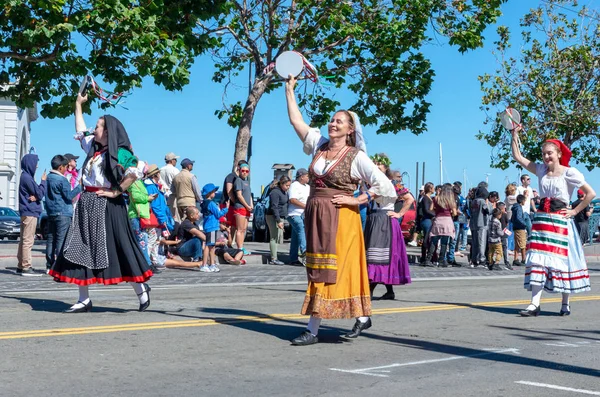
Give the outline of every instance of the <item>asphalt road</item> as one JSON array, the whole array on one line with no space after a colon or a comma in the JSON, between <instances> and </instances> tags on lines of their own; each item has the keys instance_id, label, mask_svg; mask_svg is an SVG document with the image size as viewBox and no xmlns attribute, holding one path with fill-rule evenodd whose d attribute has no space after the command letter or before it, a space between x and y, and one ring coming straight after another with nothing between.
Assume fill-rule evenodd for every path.
<instances>
[{"instance_id":1,"label":"asphalt road","mask_svg":"<svg viewBox=\"0 0 600 397\"><path fill-rule=\"evenodd\" d=\"M302 331L308 319L298 314L306 287L304 281L271 282L267 276L242 283L179 283L172 280L201 278L208 275L183 270L157 276L153 283L151 308L146 313L137 313L137 297L129 286L94 287L90 293L95 307L92 313L69 315L60 313L77 299L75 288L54 283L46 277L31 279L14 276L0 265L0 396L180 396L184 395L337 396L561 396L600 395L600 294L596 291L576 296L571 317L559 317L559 296L545 294L540 318L520 318L516 312L527 304L528 297L519 274L463 277L417 278L413 284L396 288L396 301L374 301L373 327L353 342L339 337L352 326L353 320L324 321L318 345L296 348L287 342ZM593 271L592 285L600 280ZM254 271L265 271L266 266L257 266ZM302 273L302 269L289 267L290 271Z\"/></svg>"}]
</instances>

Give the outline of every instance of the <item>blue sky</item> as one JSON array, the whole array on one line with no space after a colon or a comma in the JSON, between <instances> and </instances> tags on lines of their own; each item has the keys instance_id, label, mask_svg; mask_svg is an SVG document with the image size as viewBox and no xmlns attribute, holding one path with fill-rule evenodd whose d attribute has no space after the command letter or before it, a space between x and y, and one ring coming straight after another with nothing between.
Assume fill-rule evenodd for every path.
<instances>
[{"instance_id":1,"label":"blue sky","mask_svg":"<svg viewBox=\"0 0 600 397\"><path fill-rule=\"evenodd\" d=\"M495 26L486 31L486 47L461 55L456 48L445 45L431 44L423 50L430 59L437 76L427 100L433 104L428 119L428 131L418 137L408 132L377 136L374 127L365 127L365 134L369 153L386 152L392 160L392 167L409 173L411 190L415 190L415 162L426 163L425 180L440 183L439 144L443 145L443 181L462 180L465 172L468 184L475 185L488 176L491 190L503 192L507 181L517 181L519 172L513 167L505 171L489 168L491 148L474 136L483 127L484 115L479 109L482 94L476 76L495 72L497 64L492 52L495 35ZM196 161L194 171L201 185L210 182L220 185L231 168L236 131L214 115L214 111L221 106L222 86L211 81L213 67L209 57L202 57L197 60L191 74L191 83L181 92L168 92L146 80L143 88L135 91L125 100L128 110L118 107L106 112L119 118L127 129L136 155L141 159L162 166L164 155L171 150L182 158L187 157ZM261 98L256 113L253 126L252 191L258 196L261 186L271 182L273 175L271 168L274 163L293 163L297 168L309 166L310 158L303 154L301 144L288 121L283 87ZM31 142L40 157L40 171L48 167L53 154L69 152L83 156L76 141L72 139L74 132L74 117L66 119L38 119L32 126ZM498 23L510 26L515 39L519 38L518 19L538 1L510 1L502 7L503 15ZM596 190L600 190L600 175L596 172L589 173L584 167L573 164L583 172L589 182ZM353 103L352 93L340 92L336 96L345 108ZM104 111L94 107L91 117L86 115L86 124L91 128ZM247 85L230 92L232 98L245 98Z\"/></svg>"}]
</instances>

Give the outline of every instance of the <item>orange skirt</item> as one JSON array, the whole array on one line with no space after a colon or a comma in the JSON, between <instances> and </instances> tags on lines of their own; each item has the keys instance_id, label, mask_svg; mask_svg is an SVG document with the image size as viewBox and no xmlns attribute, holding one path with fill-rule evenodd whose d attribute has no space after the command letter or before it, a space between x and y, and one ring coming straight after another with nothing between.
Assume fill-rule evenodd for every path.
<instances>
[{"instance_id":1,"label":"orange skirt","mask_svg":"<svg viewBox=\"0 0 600 397\"><path fill-rule=\"evenodd\" d=\"M337 282L333 284L320 282L309 282L301 313L324 319L345 319L371 315L371 304L365 248L360 216L357 208L341 207L339 211L339 215L336 239L337 269Z\"/></svg>"}]
</instances>

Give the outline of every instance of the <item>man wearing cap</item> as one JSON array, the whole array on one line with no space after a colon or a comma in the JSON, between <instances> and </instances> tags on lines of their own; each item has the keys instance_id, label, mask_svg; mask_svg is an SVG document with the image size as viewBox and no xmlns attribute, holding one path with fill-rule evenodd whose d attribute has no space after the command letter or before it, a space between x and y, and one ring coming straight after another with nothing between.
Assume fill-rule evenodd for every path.
<instances>
[{"instance_id":1,"label":"man wearing cap","mask_svg":"<svg viewBox=\"0 0 600 397\"><path fill-rule=\"evenodd\" d=\"M290 263L293 265L304 265L306 248L306 241L304 225L304 213L308 197L310 192L308 171L304 168L299 168L296 173L296 180L292 183L288 192L289 201L288 210L288 220L291 226L292 230L290 249ZM299 252L301 259L299 261Z\"/></svg>"},{"instance_id":2,"label":"man wearing cap","mask_svg":"<svg viewBox=\"0 0 600 397\"><path fill-rule=\"evenodd\" d=\"M181 161L182 170L173 179L171 189L172 195L176 195L178 215L183 220L185 216L185 211L187 207L196 207L196 203L202 203L202 198L201 193L196 176L190 172L193 170L194 161L186 158Z\"/></svg>"},{"instance_id":3,"label":"man wearing cap","mask_svg":"<svg viewBox=\"0 0 600 397\"><path fill-rule=\"evenodd\" d=\"M172 152L165 155L165 163L167 164L160 169L160 177L164 184L165 192L165 196L167 199L167 204L175 221L180 221L179 215L177 210L177 206L176 197L172 192L172 184L175 177L180 171L176 167L178 157Z\"/></svg>"},{"instance_id":4,"label":"man wearing cap","mask_svg":"<svg viewBox=\"0 0 600 397\"><path fill-rule=\"evenodd\" d=\"M586 244L590 238L589 231L589 219L594 209L590 206L584 210L579 212L574 218L575 225L581 240L582 244ZM571 204L571 208L575 208L585 199L585 193L581 189L577 189L577 200Z\"/></svg>"},{"instance_id":5,"label":"man wearing cap","mask_svg":"<svg viewBox=\"0 0 600 397\"><path fill-rule=\"evenodd\" d=\"M80 157L75 155L68 153L63 156L68 160L68 164L64 174L70 184L72 190L79 182L79 173L77 169L77 159ZM74 205L79 197L78 194L73 200Z\"/></svg>"}]
</instances>

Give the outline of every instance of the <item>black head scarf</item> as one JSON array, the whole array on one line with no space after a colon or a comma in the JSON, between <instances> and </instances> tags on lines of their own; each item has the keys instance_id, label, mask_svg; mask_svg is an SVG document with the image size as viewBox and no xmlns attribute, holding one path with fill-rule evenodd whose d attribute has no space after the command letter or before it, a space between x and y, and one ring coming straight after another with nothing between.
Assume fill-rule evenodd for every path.
<instances>
[{"instance_id":1,"label":"black head scarf","mask_svg":"<svg viewBox=\"0 0 600 397\"><path fill-rule=\"evenodd\" d=\"M478 187L475 193L475 197L478 199L487 199L489 195L488 190L484 187Z\"/></svg>"},{"instance_id":2,"label":"black head scarf","mask_svg":"<svg viewBox=\"0 0 600 397\"><path fill-rule=\"evenodd\" d=\"M124 148L133 153L133 150L127 133L122 123L117 118L105 114L104 119L105 129L108 134L108 147L103 147L98 143L94 141L93 149L88 155L81 169L85 169L88 162L94 155L94 153L107 149L107 151L104 163L104 170L105 176L111 183L114 186L120 183L123 177L125 171L123 167L118 164L118 152L119 148Z\"/></svg>"}]
</instances>

